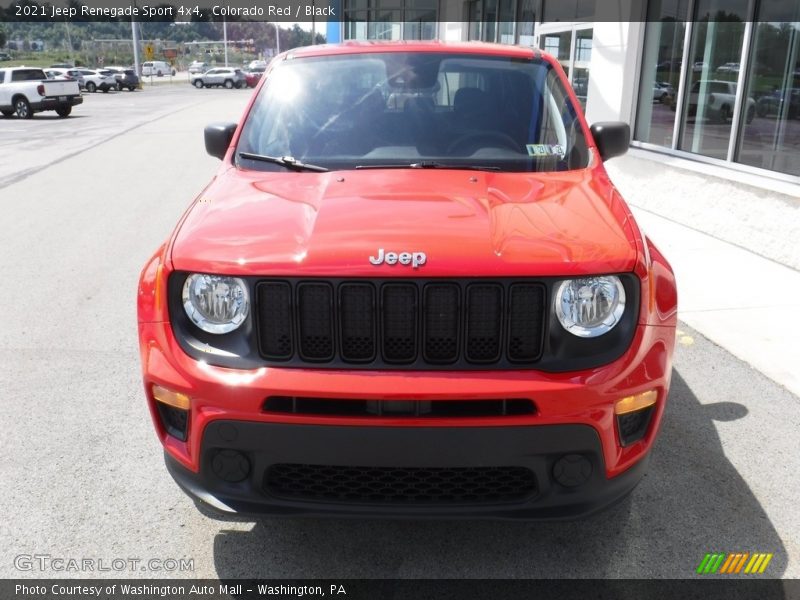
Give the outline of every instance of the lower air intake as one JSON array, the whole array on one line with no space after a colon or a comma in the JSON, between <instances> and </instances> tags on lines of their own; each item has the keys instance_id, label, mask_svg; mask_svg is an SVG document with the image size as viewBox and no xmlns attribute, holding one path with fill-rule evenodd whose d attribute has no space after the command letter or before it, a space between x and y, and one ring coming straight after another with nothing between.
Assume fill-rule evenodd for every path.
<instances>
[{"instance_id":1,"label":"lower air intake","mask_svg":"<svg viewBox=\"0 0 800 600\"><path fill-rule=\"evenodd\" d=\"M266 492L273 496L296 500L376 504L486 504L522 501L535 493L537 488L533 472L526 468L517 466L495 467L429 468L364 467L296 464L275 464L268 468L264 483Z\"/></svg>"}]
</instances>

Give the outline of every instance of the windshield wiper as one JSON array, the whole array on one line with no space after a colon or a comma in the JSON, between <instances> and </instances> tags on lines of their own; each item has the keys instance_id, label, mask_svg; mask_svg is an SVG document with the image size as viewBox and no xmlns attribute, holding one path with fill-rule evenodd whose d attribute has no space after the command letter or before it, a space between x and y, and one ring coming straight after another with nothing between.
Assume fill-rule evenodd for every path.
<instances>
[{"instance_id":1,"label":"windshield wiper","mask_svg":"<svg viewBox=\"0 0 800 600\"><path fill-rule=\"evenodd\" d=\"M494 171L500 171L500 167L491 166L475 165L446 164L433 161L423 161L407 164L366 165L359 165L354 168L359 169L434 169L467 170Z\"/></svg>"},{"instance_id":2,"label":"windshield wiper","mask_svg":"<svg viewBox=\"0 0 800 600\"><path fill-rule=\"evenodd\" d=\"M283 166L291 170L300 171L327 172L330 170L321 166L303 163L291 156L276 157L245 152L239 152L238 156L245 159L276 164Z\"/></svg>"}]
</instances>

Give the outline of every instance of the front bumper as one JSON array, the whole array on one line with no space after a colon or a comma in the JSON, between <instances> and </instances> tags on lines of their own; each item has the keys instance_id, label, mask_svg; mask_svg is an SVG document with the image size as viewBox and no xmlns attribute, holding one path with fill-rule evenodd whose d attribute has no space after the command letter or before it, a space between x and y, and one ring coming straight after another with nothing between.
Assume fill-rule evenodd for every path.
<instances>
[{"instance_id":1,"label":"front bumper","mask_svg":"<svg viewBox=\"0 0 800 600\"><path fill-rule=\"evenodd\" d=\"M675 328L638 325L631 346L618 360L598 368L561 373L533 371L358 371L263 367L246 371L212 366L189 357L177 343L168 322L139 323L145 387L154 423L166 452L168 468L178 483L193 497L226 513L295 514L334 514L549 518L580 516L602 508L628 493L644 473L646 458L656 438L669 387ZM269 466L280 463L337 466L406 468L520 466L530 469L535 481L535 492L513 501L413 506L407 504L321 501L305 498L278 498L263 486ZM265 399L271 396L343 399L420 400L527 398L535 403L536 413L473 418L447 417L306 415L265 411ZM621 443L614 410L616 400L652 389L658 394L644 438L626 446ZM186 441L167 434L153 397L153 384L187 395L191 400ZM215 453L223 448L245 454L249 465L246 480L229 483L209 470ZM591 463L590 478L574 487L561 485L553 478L557 462L566 455L578 455Z\"/></svg>"},{"instance_id":2,"label":"front bumper","mask_svg":"<svg viewBox=\"0 0 800 600\"><path fill-rule=\"evenodd\" d=\"M207 427L203 440L199 473L192 472L167 454L166 461L169 472L184 491L209 512L223 518L239 515L300 515L543 519L578 518L602 509L630 493L646 469L646 458L615 478L606 478L600 438L594 428L583 425L560 425L517 427L445 427L441 428L312 426L217 420ZM288 464L293 472L306 473L305 480L286 482L274 474ZM470 473L472 488L462 484Z\"/></svg>"}]
</instances>

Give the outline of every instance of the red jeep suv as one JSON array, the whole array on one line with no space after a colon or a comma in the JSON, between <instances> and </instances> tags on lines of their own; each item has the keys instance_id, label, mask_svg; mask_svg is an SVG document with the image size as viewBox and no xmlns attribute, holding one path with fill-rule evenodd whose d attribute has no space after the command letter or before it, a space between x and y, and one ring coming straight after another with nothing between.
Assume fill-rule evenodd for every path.
<instances>
[{"instance_id":1,"label":"red jeep suv","mask_svg":"<svg viewBox=\"0 0 800 600\"><path fill-rule=\"evenodd\" d=\"M190 496L213 513L524 518L576 517L603 508L631 491L643 474L667 400L675 335L677 295L671 267L640 229L604 170L603 160L627 151L630 132L626 123L600 123L588 127L562 69L553 58L529 48L471 43L351 43L290 50L272 62L239 124L212 124L204 131L207 151L222 160L219 170L142 271L138 299L138 323L145 392L171 475Z\"/></svg>"}]
</instances>

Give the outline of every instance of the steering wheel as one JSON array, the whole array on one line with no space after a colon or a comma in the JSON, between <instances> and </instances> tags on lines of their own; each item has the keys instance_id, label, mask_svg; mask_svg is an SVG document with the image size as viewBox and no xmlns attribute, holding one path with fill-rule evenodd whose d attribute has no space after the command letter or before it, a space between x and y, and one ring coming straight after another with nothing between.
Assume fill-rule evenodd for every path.
<instances>
[{"instance_id":1,"label":"steering wheel","mask_svg":"<svg viewBox=\"0 0 800 600\"><path fill-rule=\"evenodd\" d=\"M508 135L503 133L490 131L484 131L482 132L472 132L460 136L448 145L447 154L461 154L466 155L471 154L480 148L487 147L500 147L512 149L519 153L520 149L520 144Z\"/></svg>"}]
</instances>

